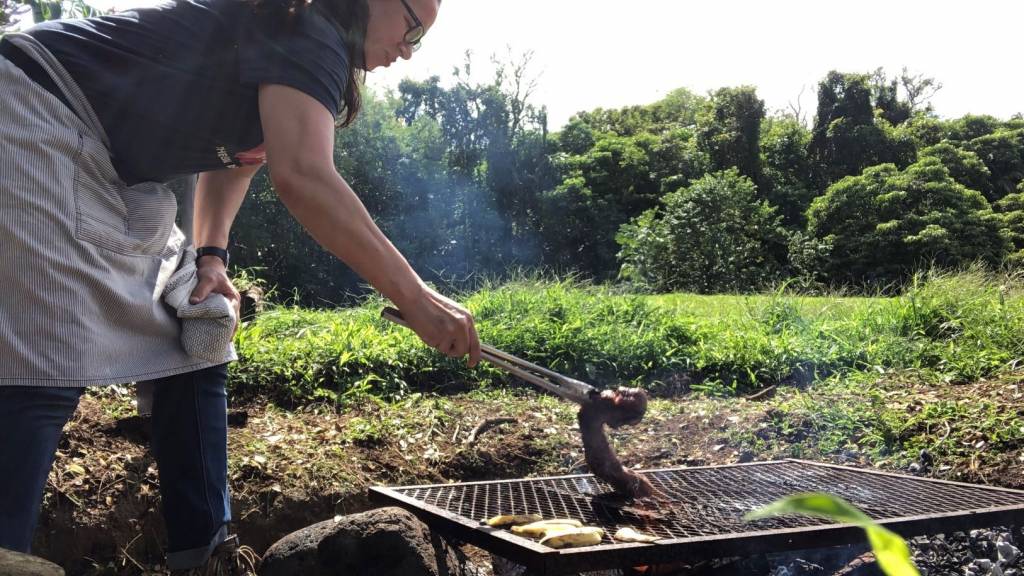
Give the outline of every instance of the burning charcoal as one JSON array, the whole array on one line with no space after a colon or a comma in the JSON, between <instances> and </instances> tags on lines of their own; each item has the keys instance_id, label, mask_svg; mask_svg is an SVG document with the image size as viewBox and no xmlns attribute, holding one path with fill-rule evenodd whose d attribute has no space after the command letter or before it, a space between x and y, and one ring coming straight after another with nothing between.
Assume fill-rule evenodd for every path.
<instances>
[{"instance_id":1,"label":"burning charcoal","mask_svg":"<svg viewBox=\"0 0 1024 576\"><path fill-rule=\"evenodd\" d=\"M613 451L604 430L604 425L615 428L625 425L638 423L646 413L647 399L646 393L639 389L620 388L616 390L606 390L579 410L578 420L583 442L586 462L595 476L609 483L618 493L631 498L649 498L655 496L657 492L647 479L635 472L624 467Z\"/></svg>"}]
</instances>

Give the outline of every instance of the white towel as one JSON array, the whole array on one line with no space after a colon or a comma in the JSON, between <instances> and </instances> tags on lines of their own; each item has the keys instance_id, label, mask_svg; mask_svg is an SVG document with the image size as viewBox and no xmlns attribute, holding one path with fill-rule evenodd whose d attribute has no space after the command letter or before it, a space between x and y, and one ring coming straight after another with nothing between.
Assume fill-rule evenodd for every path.
<instances>
[{"instance_id":1,"label":"white towel","mask_svg":"<svg viewBox=\"0 0 1024 576\"><path fill-rule=\"evenodd\" d=\"M177 315L181 320L181 345L190 356L211 362L222 363L228 355L233 356L230 349L233 338L236 319L234 308L226 297L218 293L211 293L201 302L193 304L188 300L198 283L195 248L190 246L183 252L178 269L172 274L163 290L163 300L177 311ZM151 381L139 381L136 386L137 412L143 416L152 414L153 385Z\"/></svg>"},{"instance_id":2,"label":"white towel","mask_svg":"<svg viewBox=\"0 0 1024 576\"><path fill-rule=\"evenodd\" d=\"M177 316L182 320L181 343L186 352L192 357L212 362L223 361L232 342L236 321L235 309L224 295L217 293L210 293L205 300L194 304L188 300L198 283L195 248L190 245L183 254L180 266L168 281L163 293L164 301L177 311Z\"/></svg>"}]
</instances>

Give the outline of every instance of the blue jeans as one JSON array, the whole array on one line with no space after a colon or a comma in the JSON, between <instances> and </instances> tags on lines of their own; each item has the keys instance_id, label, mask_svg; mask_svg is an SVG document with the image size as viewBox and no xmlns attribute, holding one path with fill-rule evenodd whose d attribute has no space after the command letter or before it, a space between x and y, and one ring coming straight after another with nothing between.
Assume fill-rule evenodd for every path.
<instances>
[{"instance_id":1,"label":"blue jeans","mask_svg":"<svg viewBox=\"0 0 1024 576\"><path fill-rule=\"evenodd\" d=\"M214 548L227 537L227 525L231 520L227 478L227 364L154 381L152 450L158 465L163 514L168 532L167 563L171 569L191 568L205 563ZM83 388L26 387L0 387L0 547L28 553L39 514L43 493L63 427L77 408Z\"/></svg>"}]
</instances>

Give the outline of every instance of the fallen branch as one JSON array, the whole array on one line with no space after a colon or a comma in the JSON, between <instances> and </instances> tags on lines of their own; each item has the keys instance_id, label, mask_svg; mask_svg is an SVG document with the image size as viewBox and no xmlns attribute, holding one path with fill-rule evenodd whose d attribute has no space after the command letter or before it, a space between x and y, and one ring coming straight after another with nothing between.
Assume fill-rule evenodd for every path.
<instances>
[{"instance_id":1,"label":"fallen branch","mask_svg":"<svg viewBox=\"0 0 1024 576\"><path fill-rule=\"evenodd\" d=\"M483 421L474 428L464 442L465 445L471 445L475 443L480 436L490 429L503 424L512 423L516 421L516 418L506 417L498 417L496 418L490 418Z\"/></svg>"},{"instance_id":2,"label":"fallen branch","mask_svg":"<svg viewBox=\"0 0 1024 576\"><path fill-rule=\"evenodd\" d=\"M946 431L945 429L945 434L939 439L938 444L940 444L946 440L948 438L951 433L951 428L947 420L943 420L943 424L945 425Z\"/></svg>"},{"instance_id":3,"label":"fallen branch","mask_svg":"<svg viewBox=\"0 0 1024 576\"><path fill-rule=\"evenodd\" d=\"M748 400L756 400L761 398L765 396L776 388L776 385L771 385L751 395L744 397Z\"/></svg>"},{"instance_id":4,"label":"fallen branch","mask_svg":"<svg viewBox=\"0 0 1024 576\"><path fill-rule=\"evenodd\" d=\"M127 545L121 548L121 551L125 558L130 561L141 571L145 572L145 568L130 555L128 551L135 542L137 540L142 536L142 532L134 537Z\"/></svg>"}]
</instances>

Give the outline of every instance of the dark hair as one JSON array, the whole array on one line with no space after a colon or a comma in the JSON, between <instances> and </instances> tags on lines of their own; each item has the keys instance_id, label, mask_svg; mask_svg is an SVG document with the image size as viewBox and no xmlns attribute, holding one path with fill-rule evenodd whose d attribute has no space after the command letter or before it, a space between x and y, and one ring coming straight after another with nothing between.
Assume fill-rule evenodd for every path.
<instances>
[{"instance_id":1,"label":"dark hair","mask_svg":"<svg viewBox=\"0 0 1024 576\"><path fill-rule=\"evenodd\" d=\"M344 118L337 125L344 127L352 123L356 117L361 107L360 89L364 81L365 67L364 41L366 36L369 14L368 0L249 0L260 12L269 13L283 19L288 20L308 10L315 10L324 16L340 30L346 42L349 58L347 79L343 102Z\"/></svg>"}]
</instances>

